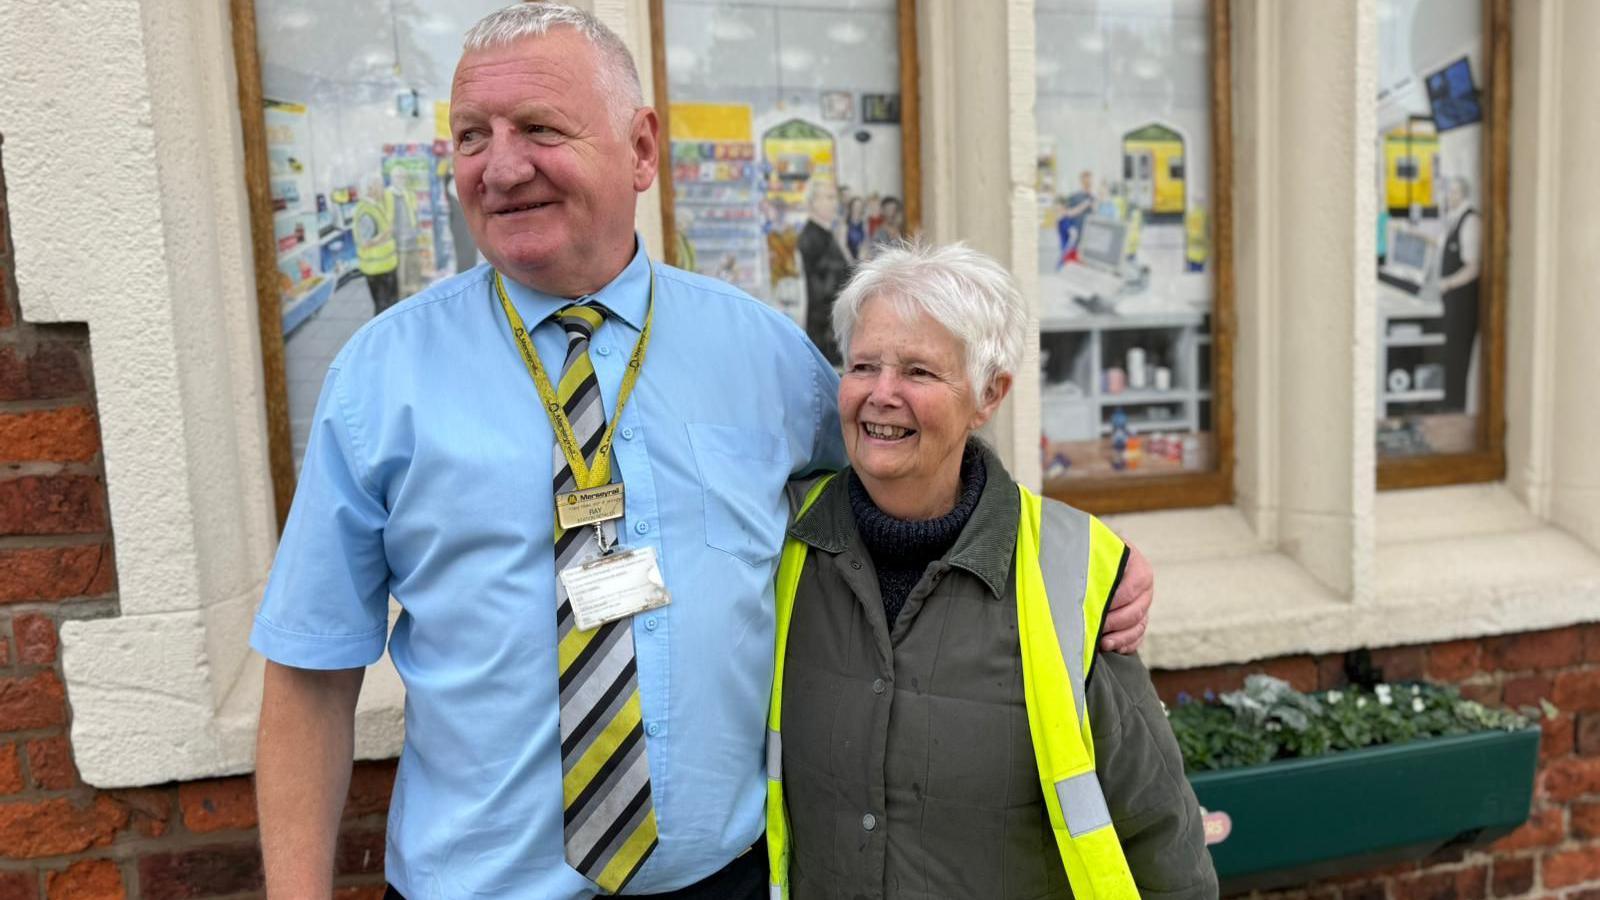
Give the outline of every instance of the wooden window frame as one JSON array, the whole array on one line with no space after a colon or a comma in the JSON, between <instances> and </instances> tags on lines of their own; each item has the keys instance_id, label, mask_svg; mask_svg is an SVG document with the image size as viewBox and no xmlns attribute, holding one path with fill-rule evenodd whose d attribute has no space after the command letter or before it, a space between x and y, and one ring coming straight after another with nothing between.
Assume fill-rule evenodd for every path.
<instances>
[{"instance_id":1,"label":"wooden window frame","mask_svg":"<svg viewBox=\"0 0 1600 900\"><path fill-rule=\"evenodd\" d=\"M287 393L285 350L276 258L265 123L263 116L264 100L254 0L229 0L233 45L237 74L237 94L241 123L256 291L258 328L264 380L268 457L278 529L281 534L295 493L296 477Z\"/></svg>"},{"instance_id":2,"label":"wooden window frame","mask_svg":"<svg viewBox=\"0 0 1600 900\"><path fill-rule=\"evenodd\" d=\"M1376 476L1378 490L1400 489L1499 481L1505 478L1505 318L1507 279L1507 221L1509 205L1510 93L1510 0L1483 0L1483 20L1485 24L1485 79L1489 87L1486 117L1484 174L1488 187L1484 215L1480 282L1479 387L1483 401L1478 418L1476 449L1468 453L1391 457L1378 456Z\"/></svg>"},{"instance_id":3,"label":"wooden window frame","mask_svg":"<svg viewBox=\"0 0 1600 900\"><path fill-rule=\"evenodd\" d=\"M901 160L903 179L903 204L907 235L920 232L922 207L920 107L918 90L919 70L917 47L917 0L897 0L901 144ZM664 148L670 148L670 96L665 41L664 0L649 0L654 98ZM668 265L678 265L671 158L669 149L660 154L658 174L664 257Z\"/></svg>"},{"instance_id":4,"label":"wooden window frame","mask_svg":"<svg viewBox=\"0 0 1600 900\"><path fill-rule=\"evenodd\" d=\"M1231 504L1233 499L1234 453L1233 344L1236 331L1234 252L1231 42L1231 0L1210 0L1211 162L1215 280L1211 322L1212 424L1215 468L1210 471L1151 476L1133 475L1058 480L1045 484L1046 494L1092 513L1102 514Z\"/></svg>"}]
</instances>

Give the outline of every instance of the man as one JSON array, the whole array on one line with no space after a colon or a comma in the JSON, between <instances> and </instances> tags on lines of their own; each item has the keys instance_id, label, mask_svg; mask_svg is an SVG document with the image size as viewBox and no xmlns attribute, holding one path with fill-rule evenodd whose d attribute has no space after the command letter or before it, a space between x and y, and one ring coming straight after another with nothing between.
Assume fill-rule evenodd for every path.
<instances>
[{"instance_id":1,"label":"man","mask_svg":"<svg viewBox=\"0 0 1600 900\"><path fill-rule=\"evenodd\" d=\"M841 359L831 331L831 313L834 301L848 279L851 263L837 237L835 227L840 206L837 189L833 182L814 177L807 184L807 221L799 235L798 248L803 264L806 288L806 333L828 361L836 366L840 364Z\"/></svg>"},{"instance_id":2,"label":"man","mask_svg":"<svg viewBox=\"0 0 1600 900\"><path fill-rule=\"evenodd\" d=\"M1058 216L1057 227L1060 249L1057 265L1058 270L1067 262L1076 259L1077 246L1080 239L1084 222L1095 207L1096 199L1093 188L1093 175L1088 169L1080 172L1080 189L1067 197L1058 197L1056 208Z\"/></svg>"},{"instance_id":3,"label":"man","mask_svg":"<svg viewBox=\"0 0 1600 900\"><path fill-rule=\"evenodd\" d=\"M622 42L587 14L552 4L519 4L490 15L471 30L453 83L451 117L461 204L488 265L437 284L364 326L337 357L324 386L294 503L251 641L268 659L257 756L257 781L269 894L284 897L329 897L336 832L351 766L353 714L364 668L383 654L390 594L404 607L388 645L407 690L406 737L389 816L386 874L396 896L585 898L611 892L693 898L765 897L763 817L765 724L774 637L772 579L788 516L783 487L791 477L842 464L835 374L798 328L778 313L720 282L650 263L632 232L636 199L655 180L659 120L642 102L633 65ZM1108 639L1137 642L1148 600L1148 573L1129 587L1120 625L1134 630ZM601 575L615 591L590 590Z\"/></svg>"},{"instance_id":4,"label":"man","mask_svg":"<svg viewBox=\"0 0 1600 900\"><path fill-rule=\"evenodd\" d=\"M399 300L399 279L397 271L400 255L396 233L395 215L398 205L403 205L409 216L410 224L415 227L417 218L414 199L386 185L381 177L374 175L367 182L366 195L359 198L353 214L353 232L357 246L358 268L365 277L374 306L374 315L381 314ZM397 204L396 195L401 195L401 203Z\"/></svg>"},{"instance_id":5,"label":"man","mask_svg":"<svg viewBox=\"0 0 1600 900\"><path fill-rule=\"evenodd\" d=\"M1445 240L1439 263L1439 286L1444 310L1442 319L1445 342L1439 354L1443 364L1445 397L1436 407L1439 412L1461 413L1467 410L1472 353L1478 330L1481 233L1480 217L1471 199L1471 184L1465 177L1457 176L1447 180Z\"/></svg>"}]
</instances>

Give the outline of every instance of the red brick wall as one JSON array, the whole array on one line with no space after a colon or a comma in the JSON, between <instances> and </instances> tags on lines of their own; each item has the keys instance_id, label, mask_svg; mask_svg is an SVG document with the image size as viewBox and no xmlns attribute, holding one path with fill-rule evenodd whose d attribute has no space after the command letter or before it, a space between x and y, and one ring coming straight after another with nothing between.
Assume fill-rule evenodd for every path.
<instances>
[{"instance_id":1,"label":"red brick wall","mask_svg":"<svg viewBox=\"0 0 1600 900\"><path fill-rule=\"evenodd\" d=\"M86 329L81 326L35 325L22 321L17 303L4 176L0 168L0 900L95 898L162 899L259 896L262 881L252 784L244 777L125 790L98 790L79 781L69 740L70 714L59 664L58 626L64 620L116 615L117 601L109 516ZM395 768L393 762L358 765L353 778L338 859L340 900L382 897L384 819Z\"/></svg>"},{"instance_id":2,"label":"red brick wall","mask_svg":"<svg viewBox=\"0 0 1600 900\"><path fill-rule=\"evenodd\" d=\"M1528 824L1484 851L1448 852L1441 857L1272 896L1313 900L1397 900L1500 897L1561 898L1568 900L1600 900L1600 623L1554 630L1371 651L1372 664L1386 680L1426 679L1462 685L1463 694L1490 704L1537 705L1540 699L1550 700L1561 710L1558 717L1545 721L1533 810ZM1207 689L1220 692L1239 688L1246 675L1261 671L1284 679L1301 691L1324 690L1346 685L1343 655L1284 657L1250 664L1154 673L1158 691L1170 705L1181 691L1199 697Z\"/></svg>"}]
</instances>

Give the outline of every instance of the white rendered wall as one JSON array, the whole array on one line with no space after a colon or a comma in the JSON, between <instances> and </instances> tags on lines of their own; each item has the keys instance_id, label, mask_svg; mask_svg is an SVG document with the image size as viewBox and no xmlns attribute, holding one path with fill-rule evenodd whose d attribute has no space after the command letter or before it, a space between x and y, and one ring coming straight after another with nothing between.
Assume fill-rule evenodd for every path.
<instances>
[{"instance_id":1,"label":"white rendered wall","mask_svg":"<svg viewBox=\"0 0 1600 900\"><path fill-rule=\"evenodd\" d=\"M74 7L44 0L18 0L0 21L0 53L8 75L0 93L0 133L5 133L9 206L23 316L34 322L79 321L89 325L118 572L120 616L62 625L62 660L72 709L75 759L86 781L101 786L143 784L249 769L251 759L215 715L252 661L244 639L273 551L276 533L268 478L263 394L230 29L223 4L165 0L108 0L87 17Z\"/></svg>"},{"instance_id":2,"label":"white rendered wall","mask_svg":"<svg viewBox=\"0 0 1600 900\"><path fill-rule=\"evenodd\" d=\"M1600 33L1600 3L1568 1L1561 6L1557 46L1560 113L1549 127L1559 130L1554 176L1559 186L1554 233L1543 236L1556 242L1556 270L1552 295L1556 308L1553 318L1555 341L1549 399L1557 430L1551 442L1552 519L1594 548L1600 549L1600 414L1594 387L1600 383L1600 354L1593 351L1600 328L1600 302L1596 302L1600 276L1600 183L1594 178L1588 152L1600 139L1600 93L1593 89L1600 81L1600 54L1594 53L1594 37Z\"/></svg>"}]
</instances>

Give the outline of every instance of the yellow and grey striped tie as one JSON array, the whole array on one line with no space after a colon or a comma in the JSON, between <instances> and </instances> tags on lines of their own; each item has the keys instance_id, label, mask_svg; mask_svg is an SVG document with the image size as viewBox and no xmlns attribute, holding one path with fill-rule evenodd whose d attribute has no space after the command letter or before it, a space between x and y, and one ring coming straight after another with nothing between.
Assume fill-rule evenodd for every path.
<instances>
[{"instance_id":1,"label":"yellow and grey striped tie","mask_svg":"<svg viewBox=\"0 0 1600 900\"><path fill-rule=\"evenodd\" d=\"M613 620L590 631L578 631L567 595L557 578L561 754L563 775L564 841L567 862L609 894L618 891L636 874L657 844L657 824L653 806L630 619ZM588 352L591 334L604 318L595 307L572 306L557 315L567 334L567 351L557 391L587 463L592 465L606 426L603 402ZM556 570L581 563L595 542L595 527L616 527L616 521L564 531L555 525ZM554 490L558 494L578 487L559 444L554 447Z\"/></svg>"}]
</instances>

